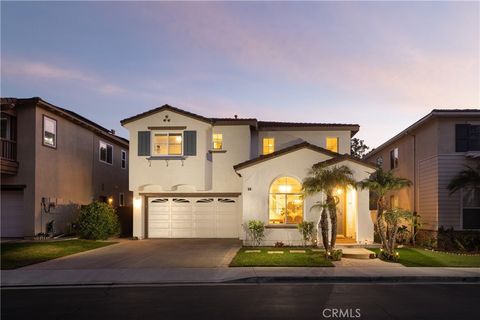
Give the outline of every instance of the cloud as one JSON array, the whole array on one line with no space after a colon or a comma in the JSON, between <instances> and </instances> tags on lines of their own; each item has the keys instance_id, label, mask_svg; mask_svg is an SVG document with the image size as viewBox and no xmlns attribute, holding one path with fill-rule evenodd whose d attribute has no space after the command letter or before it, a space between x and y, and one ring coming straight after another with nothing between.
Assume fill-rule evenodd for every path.
<instances>
[{"instance_id":1,"label":"cloud","mask_svg":"<svg viewBox=\"0 0 480 320\"><path fill-rule=\"evenodd\" d=\"M68 81L74 83L85 85L99 93L107 95L114 95L125 94L127 90L115 84L113 84L105 80L100 76L71 68L60 67L55 65L37 61L29 61L18 59L12 59L4 58L2 61L2 74L8 77L8 76L25 79L35 79L51 81Z\"/></svg>"}]
</instances>

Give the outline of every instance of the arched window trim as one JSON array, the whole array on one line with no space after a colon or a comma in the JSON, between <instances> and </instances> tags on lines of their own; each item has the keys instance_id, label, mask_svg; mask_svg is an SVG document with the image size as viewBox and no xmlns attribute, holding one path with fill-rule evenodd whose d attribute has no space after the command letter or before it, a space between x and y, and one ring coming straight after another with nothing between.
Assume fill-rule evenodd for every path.
<instances>
[{"instance_id":1,"label":"arched window trim","mask_svg":"<svg viewBox=\"0 0 480 320\"><path fill-rule=\"evenodd\" d=\"M301 186L300 180L295 177L287 175L283 175L276 178L272 181L269 187L268 200L268 221L270 225L295 225L303 221L304 221L304 211L305 213L304 207L305 203L301 191L295 192L287 192L289 191L282 192L280 191L272 192L272 188L276 182L282 179L290 179L294 180L297 185ZM272 195L285 195L285 202L284 209L286 213L288 213L288 203L289 197L296 196L301 199L301 206L300 204L301 212L301 221L296 221L288 222L287 220L288 214L284 215L284 222L275 221L271 218L271 214L273 209L271 207L272 203Z\"/></svg>"}]
</instances>

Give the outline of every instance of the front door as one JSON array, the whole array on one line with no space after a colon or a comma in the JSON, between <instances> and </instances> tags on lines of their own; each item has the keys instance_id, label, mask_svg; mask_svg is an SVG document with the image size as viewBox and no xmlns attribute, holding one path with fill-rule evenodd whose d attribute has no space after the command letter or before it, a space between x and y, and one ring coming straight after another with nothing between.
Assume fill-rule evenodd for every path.
<instances>
[{"instance_id":1,"label":"front door","mask_svg":"<svg viewBox=\"0 0 480 320\"><path fill-rule=\"evenodd\" d=\"M346 202L346 190L344 189L337 189L336 192L336 197L338 197L337 212L337 235L343 237L347 236L346 235L346 207L347 209Z\"/></svg>"}]
</instances>

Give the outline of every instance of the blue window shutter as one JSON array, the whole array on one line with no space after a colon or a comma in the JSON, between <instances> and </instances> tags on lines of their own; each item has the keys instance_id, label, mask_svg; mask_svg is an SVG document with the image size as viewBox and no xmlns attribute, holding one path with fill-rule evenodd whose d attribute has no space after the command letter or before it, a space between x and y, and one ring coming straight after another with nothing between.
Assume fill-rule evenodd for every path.
<instances>
[{"instance_id":1,"label":"blue window shutter","mask_svg":"<svg viewBox=\"0 0 480 320\"><path fill-rule=\"evenodd\" d=\"M150 144L151 146L150 137L150 131L138 131L138 156L150 156Z\"/></svg>"},{"instance_id":2,"label":"blue window shutter","mask_svg":"<svg viewBox=\"0 0 480 320\"><path fill-rule=\"evenodd\" d=\"M197 132L195 131L184 131L184 155L193 156L195 156L197 151Z\"/></svg>"}]
</instances>

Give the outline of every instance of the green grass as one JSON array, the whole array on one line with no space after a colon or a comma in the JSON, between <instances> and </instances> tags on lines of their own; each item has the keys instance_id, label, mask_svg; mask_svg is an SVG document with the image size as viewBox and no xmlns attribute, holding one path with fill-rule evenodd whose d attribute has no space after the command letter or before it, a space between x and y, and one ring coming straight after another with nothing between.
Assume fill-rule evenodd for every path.
<instances>
[{"instance_id":1,"label":"green grass","mask_svg":"<svg viewBox=\"0 0 480 320\"><path fill-rule=\"evenodd\" d=\"M65 256L102 247L116 243L114 242L107 242L87 240L64 240L66 241L32 242L9 242L0 244L1 252L1 269L13 269Z\"/></svg>"},{"instance_id":2,"label":"green grass","mask_svg":"<svg viewBox=\"0 0 480 320\"><path fill-rule=\"evenodd\" d=\"M324 252L315 252L307 248L280 248L268 247L252 248L244 247L239 250L230 264L230 267L248 267L259 266L282 267L331 267L334 265L324 257ZM289 250L305 250L307 253L290 253ZM283 254L268 254L267 251L283 251ZM245 250L260 250L260 253L246 253Z\"/></svg>"},{"instance_id":3,"label":"green grass","mask_svg":"<svg viewBox=\"0 0 480 320\"><path fill-rule=\"evenodd\" d=\"M406 267L480 267L480 255L472 256L451 254L440 252L434 252L422 249L414 248L400 248L396 250L399 252L399 262ZM378 254L380 249L369 249Z\"/></svg>"}]
</instances>

